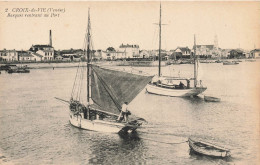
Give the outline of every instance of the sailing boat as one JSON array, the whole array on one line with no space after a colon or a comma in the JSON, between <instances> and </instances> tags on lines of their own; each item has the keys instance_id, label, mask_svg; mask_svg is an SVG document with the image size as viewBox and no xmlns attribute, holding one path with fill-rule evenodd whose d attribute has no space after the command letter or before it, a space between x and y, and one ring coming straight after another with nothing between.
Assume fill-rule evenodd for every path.
<instances>
[{"instance_id":1,"label":"sailing boat","mask_svg":"<svg viewBox=\"0 0 260 165\"><path fill-rule=\"evenodd\" d=\"M148 83L147 87L146 88L147 92L150 93L160 95L176 97L193 96L195 96L205 91L207 88L202 86L201 79L199 82L201 83L198 83L198 74L199 62L196 56L196 40L194 35L194 78L188 79L189 78L171 77L161 76L161 3L160 5L160 10L159 31L159 62L158 75L154 77L152 81ZM194 79L194 87L190 87L190 81Z\"/></svg>"},{"instance_id":2,"label":"sailing boat","mask_svg":"<svg viewBox=\"0 0 260 165\"><path fill-rule=\"evenodd\" d=\"M121 119L122 109L122 104L126 102L130 103L152 78L152 76L144 75L140 73L136 74L114 70L95 65L91 62L93 51L91 51L92 43L91 38L91 31L90 14L88 11L88 22L87 33L85 37L84 48L84 54L86 54L87 61L87 65L83 65L79 67L75 79L70 101L68 101L70 109L69 121L73 126L84 129L95 131L115 133L126 132L132 132L141 126L143 119L135 117L128 111L127 114L131 115L127 121ZM84 92L83 87L86 87L86 92L83 97L81 96ZM83 85L85 81L86 85Z\"/></svg>"}]
</instances>

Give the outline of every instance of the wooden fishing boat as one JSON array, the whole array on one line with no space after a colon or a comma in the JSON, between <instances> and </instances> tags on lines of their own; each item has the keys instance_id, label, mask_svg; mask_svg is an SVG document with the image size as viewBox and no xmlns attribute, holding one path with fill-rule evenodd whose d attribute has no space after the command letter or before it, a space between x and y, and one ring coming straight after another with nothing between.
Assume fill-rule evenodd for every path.
<instances>
[{"instance_id":1,"label":"wooden fishing boat","mask_svg":"<svg viewBox=\"0 0 260 165\"><path fill-rule=\"evenodd\" d=\"M208 102L219 102L222 100L220 98L209 96L204 96L204 100Z\"/></svg>"},{"instance_id":2,"label":"wooden fishing boat","mask_svg":"<svg viewBox=\"0 0 260 165\"><path fill-rule=\"evenodd\" d=\"M202 81L198 79L199 60L197 59L196 54L196 50L195 48L195 52L194 59L190 60L186 60L190 62L188 63L193 63L194 65L194 78L188 78L170 77L162 76L161 71L161 4L160 6L160 10L159 31L159 56L158 75L154 76L153 80L147 84L146 91L149 93L159 95L175 97L191 97L196 96L201 93L205 91L207 88L203 86L202 85ZM194 81L194 86L190 86L190 81ZM196 44L195 35L194 38L194 47L196 48ZM183 65L183 61L179 63Z\"/></svg>"},{"instance_id":3,"label":"wooden fishing boat","mask_svg":"<svg viewBox=\"0 0 260 165\"><path fill-rule=\"evenodd\" d=\"M223 158L230 157L231 155L230 150L224 148L207 142L197 141L194 140L190 138L188 140L189 146L191 150L191 152L195 152L194 153L208 156L213 157L219 158Z\"/></svg>"},{"instance_id":4,"label":"wooden fishing boat","mask_svg":"<svg viewBox=\"0 0 260 165\"><path fill-rule=\"evenodd\" d=\"M113 70L108 68L101 67L92 63L92 49L90 16L88 16L88 26L83 49L87 60L87 65L80 61L77 71L71 95L70 101L66 101L69 105L70 112L69 113L69 120L72 126L79 128L93 131L115 133L129 133L141 126L143 119L135 117L128 111L123 112L122 105L126 102L130 103L152 78L152 76L139 73L136 74ZM121 117L125 114L129 115L128 120L123 118Z\"/></svg>"}]
</instances>

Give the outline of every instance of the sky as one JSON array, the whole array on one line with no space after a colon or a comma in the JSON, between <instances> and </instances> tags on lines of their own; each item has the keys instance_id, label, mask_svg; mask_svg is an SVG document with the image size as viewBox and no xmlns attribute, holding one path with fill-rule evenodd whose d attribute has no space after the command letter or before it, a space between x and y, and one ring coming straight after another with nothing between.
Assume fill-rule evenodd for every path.
<instances>
[{"instance_id":1,"label":"sky","mask_svg":"<svg viewBox=\"0 0 260 165\"><path fill-rule=\"evenodd\" d=\"M84 36L86 32L88 13L88 8L90 8L90 13L92 30L92 34L94 49L105 49L111 46L117 49L122 44L136 44L140 46L140 49L158 49L158 42L159 28L155 23L159 23L159 14L160 2L156 1L150 2L140 2L136 1L130 2L97 2L0 2L0 49L5 49L28 50L34 44L49 44L49 30L52 29L52 42L55 49L83 48ZM255 48L260 48L260 1L243 2L243 1L218 2L206 1L208 2L186 1L162 1L162 23L167 25L162 25L162 48L167 50L176 49L177 46L187 46L191 48L194 42L194 33L196 37L197 44L213 44L215 35L218 39L219 48L241 48L249 50ZM16 11L22 8L42 8L65 9L65 13L60 13L59 17L35 17L31 18L25 17L7 17L8 14L25 14L27 13ZM26 14L33 14L31 11Z\"/></svg>"}]
</instances>

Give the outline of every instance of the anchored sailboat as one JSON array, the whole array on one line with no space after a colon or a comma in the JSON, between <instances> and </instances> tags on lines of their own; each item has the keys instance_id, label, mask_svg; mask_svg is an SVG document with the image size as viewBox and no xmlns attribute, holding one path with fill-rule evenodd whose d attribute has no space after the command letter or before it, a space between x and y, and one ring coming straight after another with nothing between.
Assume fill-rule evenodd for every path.
<instances>
[{"instance_id":1,"label":"anchored sailboat","mask_svg":"<svg viewBox=\"0 0 260 165\"><path fill-rule=\"evenodd\" d=\"M202 86L201 79L199 84L198 82L198 72L199 62L196 56L196 40L194 35L194 78L190 79L186 78L174 77L170 77L162 76L161 73L161 3L160 5L160 10L159 31L159 61L158 76L155 76L151 82L147 85L146 89L148 93L156 94L160 95L169 96L177 96L181 97L188 96L195 96L205 91L207 88ZM190 87L190 81L194 79L194 87Z\"/></svg>"},{"instance_id":2,"label":"anchored sailboat","mask_svg":"<svg viewBox=\"0 0 260 165\"><path fill-rule=\"evenodd\" d=\"M130 103L152 78L152 76L138 74L134 74L105 68L95 65L91 61L92 57L92 53L91 49L92 45L91 37L91 31L90 14L88 17L88 24L87 33L85 37L84 51L87 59L87 67L79 66L72 91L71 98L69 102L70 106L70 113L69 120L72 125L79 128L96 131L116 133L123 132L130 132L137 129L142 123L142 118L133 117L129 111L124 114L127 115L131 115L128 120L122 119L122 104L126 102ZM84 95L84 87L87 87Z\"/></svg>"}]
</instances>

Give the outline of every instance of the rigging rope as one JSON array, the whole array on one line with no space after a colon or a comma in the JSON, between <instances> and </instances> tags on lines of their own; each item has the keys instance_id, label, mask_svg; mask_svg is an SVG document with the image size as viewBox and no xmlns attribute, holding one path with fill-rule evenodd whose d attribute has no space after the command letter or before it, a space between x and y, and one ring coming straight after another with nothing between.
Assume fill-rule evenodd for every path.
<instances>
[{"instance_id":1,"label":"rigging rope","mask_svg":"<svg viewBox=\"0 0 260 165\"><path fill-rule=\"evenodd\" d=\"M84 73L83 68L84 68L82 65L81 70L81 72L79 81L78 92L78 98L79 102L81 98L80 96L82 88L83 76Z\"/></svg>"},{"instance_id":2,"label":"rigging rope","mask_svg":"<svg viewBox=\"0 0 260 165\"><path fill-rule=\"evenodd\" d=\"M78 72L80 64L79 62L76 74L74 81L74 82L71 94L71 97L72 99L75 91L76 80L78 75Z\"/></svg>"},{"instance_id":3,"label":"rigging rope","mask_svg":"<svg viewBox=\"0 0 260 165\"><path fill-rule=\"evenodd\" d=\"M185 141L178 142L176 143L168 142L164 142L151 139L147 138L140 138L143 139L155 142L166 144L172 144L170 145L180 144L188 142L187 140Z\"/></svg>"}]
</instances>

